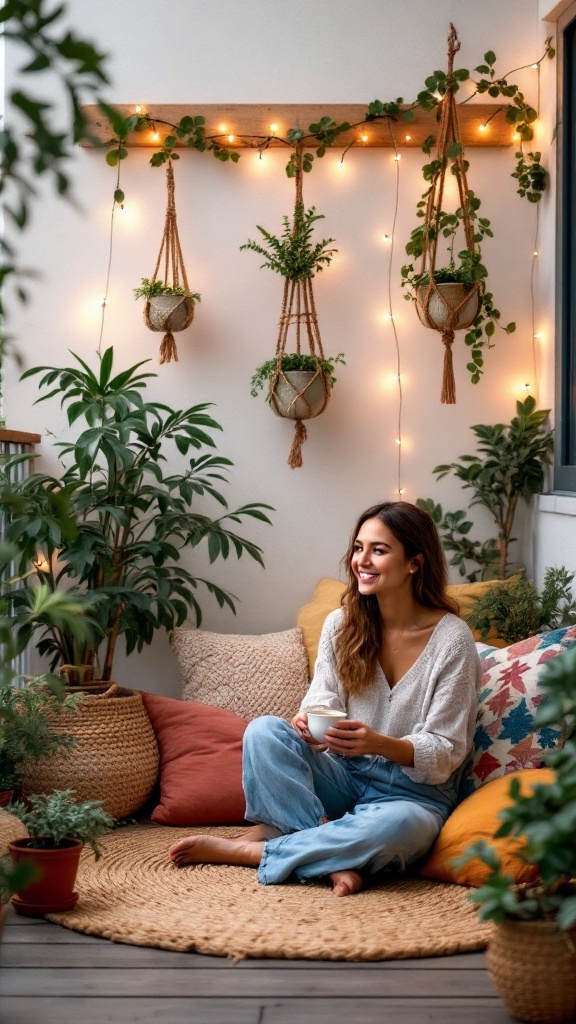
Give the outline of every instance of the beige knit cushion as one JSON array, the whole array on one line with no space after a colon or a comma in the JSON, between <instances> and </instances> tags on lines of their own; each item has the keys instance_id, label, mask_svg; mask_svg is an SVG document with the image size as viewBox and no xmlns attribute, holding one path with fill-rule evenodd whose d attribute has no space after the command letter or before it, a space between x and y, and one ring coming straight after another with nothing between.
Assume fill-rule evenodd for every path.
<instances>
[{"instance_id":1,"label":"beige knit cushion","mask_svg":"<svg viewBox=\"0 0 576 1024\"><path fill-rule=\"evenodd\" d=\"M175 628L170 637L170 644L177 657L183 683L183 699L225 708L243 717L251 719L267 713L290 720L297 711L308 688L308 664L300 627L272 634L250 635L219 634L205 631Z\"/></svg>"}]
</instances>

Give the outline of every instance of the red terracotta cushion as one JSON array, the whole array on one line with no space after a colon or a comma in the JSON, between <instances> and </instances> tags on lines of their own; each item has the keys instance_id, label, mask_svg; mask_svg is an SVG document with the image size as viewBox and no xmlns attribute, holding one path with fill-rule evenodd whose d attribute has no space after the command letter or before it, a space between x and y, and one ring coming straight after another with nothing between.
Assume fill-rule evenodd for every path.
<instances>
[{"instance_id":1,"label":"red terracotta cushion","mask_svg":"<svg viewBox=\"0 0 576 1024\"><path fill-rule=\"evenodd\" d=\"M160 757L160 801L150 816L154 822L169 825L221 825L241 823L244 819L245 802L241 781L241 762L242 738L247 724L246 720L225 709L155 695L141 691L144 704L157 739Z\"/></svg>"}]
</instances>

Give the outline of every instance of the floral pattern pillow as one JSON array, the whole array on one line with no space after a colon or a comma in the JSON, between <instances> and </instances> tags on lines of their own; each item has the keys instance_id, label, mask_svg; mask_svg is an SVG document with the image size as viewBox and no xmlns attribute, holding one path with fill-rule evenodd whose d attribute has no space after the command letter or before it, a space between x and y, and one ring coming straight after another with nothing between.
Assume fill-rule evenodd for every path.
<instances>
[{"instance_id":1,"label":"floral pattern pillow","mask_svg":"<svg viewBox=\"0 0 576 1024\"><path fill-rule=\"evenodd\" d=\"M545 663L576 642L576 626L570 626L532 637L501 649L478 645L483 671L474 744L472 768L463 788L463 797L493 779L521 769L542 767L546 750L556 747L560 739L560 730L551 726L534 729L534 715L543 695L538 686L538 678Z\"/></svg>"}]
</instances>

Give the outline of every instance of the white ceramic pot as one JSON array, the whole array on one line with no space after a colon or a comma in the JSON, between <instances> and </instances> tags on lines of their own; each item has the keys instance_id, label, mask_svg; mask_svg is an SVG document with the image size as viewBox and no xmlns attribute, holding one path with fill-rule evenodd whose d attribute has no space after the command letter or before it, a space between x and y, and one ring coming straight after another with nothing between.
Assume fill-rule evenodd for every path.
<instances>
[{"instance_id":1,"label":"white ceramic pot","mask_svg":"<svg viewBox=\"0 0 576 1024\"><path fill-rule=\"evenodd\" d=\"M330 393L331 387L329 379L321 372L313 370L303 371L283 371L279 377L270 398L270 403L276 415L286 418L295 419L306 419L313 418L320 414L326 406Z\"/></svg>"}]
</instances>

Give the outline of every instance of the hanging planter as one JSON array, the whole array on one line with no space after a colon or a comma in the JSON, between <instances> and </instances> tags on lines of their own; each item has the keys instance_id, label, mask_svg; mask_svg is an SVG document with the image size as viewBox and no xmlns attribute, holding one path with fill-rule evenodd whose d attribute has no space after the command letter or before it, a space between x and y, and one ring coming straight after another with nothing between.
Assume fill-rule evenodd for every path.
<instances>
[{"instance_id":1,"label":"hanging planter","mask_svg":"<svg viewBox=\"0 0 576 1024\"><path fill-rule=\"evenodd\" d=\"M178 234L175 198L174 177L172 163L168 161L166 170L168 197L164 232L154 273L151 279L143 278L140 286L133 290L136 298L146 297L144 320L149 329L164 333L160 349L160 364L178 359L178 356L174 333L185 330L192 322L194 315L194 303L200 300L200 294L190 292ZM164 261L164 272L162 280L157 277L163 259Z\"/></svg>"},{"instance_id":2,"label":"hanging planter","mask_svg":"<svg viewBox=\"0 0 576 1024\"><path fill-rule=\"evenodd\" d=\"M424 179L430 183L418 205L418 215L423 221L412 233L406 248L407 254L422 260L418 272L411 263L402 267L402 285L409 288L408 298L414 301L419 319L427 327L440 332L444 346L444 360L441 403L455 404L456 396L452 351L455 331L468 329L464 342L471 348L471 358L467 365L473 383L477 383L483 371L483 347L490 348L501 313L493 305L493 295L486 290L487 269L482 262L480 244L485 236L491 237L490 221L478 214L481 202L468 187L467 176L468 163L460 140L455 96L460 82L470 77L467 70L454 70L454 57L460 46L455 29L450 25L447 74L436 72L426 83L427 87L437 89L441 95L438 110L439 129L437 139L429 136L422 148L428 156L436 143L436 155L423 169ZM459 204L453 214L443 209L446 175L449 171L457 185ZM444 239L448 249L446 266L440 266L439 239ZM456 234L463 232L465 248L455 254ZM503 329L508 333L515 331L515 323L510 323Z\"/></svg>"},{"instance_id":3,"label":"hanging planter","mask_svg":"<svg viewBox=\"0 0 576 1024\"><path fill-rule=\"evenodd\" d=\"M284 217L284 230L280 238L259 227L268 248L250 240L240 249L251 249L265 258L264 266L284 276L284 288L275 358L266 362L255 371L251 383L251 393L254 397L267 384L267 399L276 415L295 421L295 435L288 459L291 469L302 466L302 446L308 435L303 421L320 415L327 405L335 379L333 372L335 363L344 361L342 353L328 359L324 355L315 305L312 281L315 274L329 265L336 250L329 248L334 239L326 238L316 243L312 241L313 224L323 216L316 213L314 206L305 211L302 195L302 145L298 143L294 159L296 188L296 199L293 223ZM288 334L294 334L295 351L287 352ZM302 351L303 345L307 346L308 352Z\"/></svg>"}]
</instances>

